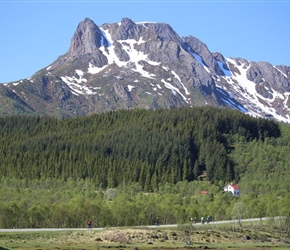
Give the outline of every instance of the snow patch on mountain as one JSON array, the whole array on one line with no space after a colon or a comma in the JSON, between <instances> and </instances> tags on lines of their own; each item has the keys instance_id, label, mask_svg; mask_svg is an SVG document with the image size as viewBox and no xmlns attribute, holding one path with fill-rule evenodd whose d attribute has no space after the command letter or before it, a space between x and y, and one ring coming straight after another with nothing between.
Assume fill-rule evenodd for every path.
<instances>
[{"instance_id":1,"label":"snow patch on mountain","mask_svg":"<svg viewBox=\"0 0 290 250\"><path fill-rule=\"evenodd\" d=\"M145 28L146 26L146 24L151 24L149 23L153 24L156 24L157 22L148 21L145 21L141 22L135 22L136 24L140 24L144 26Z\"/></svg>"},{"instance_id":2,"label":"snow patch on mountain","mask_svg":"<svg viewBox=\"0 0 290 250\"><path fill-rule=\"evenodd\" d=\"M168 67L162 66L162 67L165 71L169 71L170 69Z\"/></svg>"},{"instance_id":3,"label":"snow patch on mountain","mask_svg":"<svg viewBox=\"0 0 290 250\"><path fill-rule=\"evenodd\" d=\"M172 91L172 92L175 96L177 92L183 99L187 104L188 102L188 101L186 97L181 93L179 89L175 87L171 84L168 82L167 82L163 79L160 81L165 84L164 85L164 86Z\"/></svg>"},{"instance_id":4,"label":"snow patch on mountain","mask_svg":"<svg viewBox=\"0 0 290 250\"><path fill-rule=\"evenodd\" d=\"M102 67L97 67L90 63L89 62L88 73L92 74L96 74L100 72L105 69L108 65L106 65Z\"/></svg>"},{"instance_id":5,"label":"snow patch on mountain","mask_svg":"<svg viewBox=\"0 0 290 250\"><path fill-rule=\"evenodd\" d=\"M230 90L223 86L218 83L221 81L217 81L217 87L233 94L240 101L244 103L246 99L248 102L243 104L245 107L248 113L254 116L260 117L262 115L256 111L263 110L265 116L272 116L276 119L285 122L289 122L289 116L285 118L277 113L273 107L272 103L276 98L280 98L286 101L290 93L281 94L273 89L271 89L272 95L272 99L266 98L259 94L256 90L256 83L253 82L247 79L247 72L251 66L250 64L246 65L247 64L242 62L236 63L235 59L227 58L226 60L237 68L240 74L235 72L231 72L224 71L226 76L219 76L225 79L231 88ZM233 106L229 99L224 101L230 106ZM242 112L244 110L239 108Z\"/></svg>"},{"instance_id":6,"label":"snow patch on mountain","mask_svg":"<svg viewBox=\"0 0 290 250\"><path fill-rule=\"evenodd\" d=\"M231 94L224 90L224 89L217 87L216 86L216 90L222 94L222 96L225 96L226 98L221 97L221 98L225 104L226 103L229 106L240 111L244 113L248 113L248 110L240 104L235 101Z\"/></svg>"},{"instance_id":7,"label":"snow patch on mountain","mask_svg":"<svg viewBox=\"0 0 290 250\"><path fill-rule=\"evenodd\" d=\"M83 78L84 72L81 70L75 70L75 73L80 77L78 78L74 76L73 77L67 76L59 77L63 80L62 81L66 83L71 90L74 95L92 95L97 94L97 92L93 90L97 89L93 87L89 87L83 84L87 82L87 79Z\"/></svg>"},{"instance_id":8,"label":"snow patch on mountain","mask_svg":"<svg viewBox=\"0 0 290 250\"><path fill-rule=\"evenodd\" d=\"M141 37L139 41L133 40L135 39L121 40L117 41L122 45L124 51L129 55L130 59L129 64L130 62L130 66L133 62L135 66L136 67L131 69L141 74L142 76L147 78L154 79L155 75L151 73L144 70L142 65L138 62L143 61L145 61L153 66L160 65L160 63L148 59L148 55L145 54L135 49L134 46L136 44L138 45L145 42ZM101 29L103 33L103 35L107 40L109 43L109 45L106 49L103 42L102 44L103 45L99 48L102 52L107 58L108 62L108 65L106 65L100 68L96 67L91 64L89 65L88 72L92 74L94 74L98 73L108 66L114 63L119 67L126 67L128 66L128 62L124 61L121 61L116 54L114 50L115 46L113 45L113 41L110 34L107 30Z\"/></svg>"},{"instance_id":9,"label":"snow patch on mountain","mask_svg":"<svg viewBox=\"0 0 290 250\"><path fill-rule=\"evenodd\" d=\"M136 86L128 85L127 86L127 87L130 93L132 89L135 88L136 88Z\"/></svg>"},{"instance_id":10,"label":"snow patch on mountain","mask_svg":"<svg viewBox=\"0 0 290 250\"><path fill-rule=\"evenodd\" d=\"M203 61L201 56L194 52L192 52L190 48L188 48L188 52L195 58L208 73L211 74L210 70L209 69L205 63Z\"/></svg>"},{"instance_id":11,"label":"snow patch on mountain","mask_svg":"<svg viewBox=\"0 0 290 250\"><path fill-rule=\"evenodd\" d=\"M177 74L177 73L172 70L171 72L179 82L182 86L185 91L185 94L187 95L191 94L190 93L183 83L182 82L180 78Z\"/></svg>"}]
</instances>

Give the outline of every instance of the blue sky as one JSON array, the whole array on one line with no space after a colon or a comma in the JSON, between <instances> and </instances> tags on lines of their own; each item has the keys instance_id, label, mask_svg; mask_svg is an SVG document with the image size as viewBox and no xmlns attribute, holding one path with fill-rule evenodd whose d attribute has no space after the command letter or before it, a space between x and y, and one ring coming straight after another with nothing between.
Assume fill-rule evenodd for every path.
<instances>
[{"instance_id":1,"label":"blue sky","mask_svg":"<svg viewBox=\"0 0 290 250\"><path fill-rule=\"evenodd\" d=\"M181 0L171 1L145 0L125 1L119 0L89 1L50 1L46 0L30 1L20 0L16 1L12 0L6 1L0 0L0 30L1 34L0 53L0 82L4 83L30 77L37 71L47 66L69 49L71 39L79 23L87 17L91 19L98 25L105 23L119 22L123 17L127 17L137 22L147 21L168 23L181 36L187 36L191 35L196 37L206 44L211 52L220 52L226 57L239 57L254 61L267 61L274 65L290 65L290 0L282 1L251 1L243 0L221 1L215 0L207 1Z\"/></svg>"}]
</instances>

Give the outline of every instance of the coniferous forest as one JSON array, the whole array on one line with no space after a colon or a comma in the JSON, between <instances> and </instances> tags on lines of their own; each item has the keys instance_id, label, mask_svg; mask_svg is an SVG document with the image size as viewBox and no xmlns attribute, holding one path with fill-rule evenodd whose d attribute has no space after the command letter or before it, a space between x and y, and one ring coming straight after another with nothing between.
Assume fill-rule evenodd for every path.
<instances>
[{"instance_id":1,"label":"coniferous forest","mask_svg":"<svg viewBox=\"0 0 290 250\"><path fill-rule=\"evenodd\" d=\"M290 197L289 193L290 161L289 147L290 131L289 125L278 123L272 120L252 117L236 111L211 107L163 109L153 111L145 110L122 110L88 116L65 119L37 116L9 116L0 118L0 203L0 227L83 227L88 217L95 221L95 226L123 226L152 224L154 218L159 217L162 223L186 223L189 218L210 215L214 220L231 219L243 207L243 217L286 216L290 215ZM230 182L237 183L241 189L241 198L233 197L222 191L224 186ZM199 195L200 190L207 190L209 195Z\"/></svg>"}]
</instances>

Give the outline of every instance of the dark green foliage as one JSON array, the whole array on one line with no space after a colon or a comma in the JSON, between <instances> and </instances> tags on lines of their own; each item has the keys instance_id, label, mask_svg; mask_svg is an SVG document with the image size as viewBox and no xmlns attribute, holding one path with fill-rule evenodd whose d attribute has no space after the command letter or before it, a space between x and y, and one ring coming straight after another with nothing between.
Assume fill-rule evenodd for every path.
<instances>
[{"instance_id":1,"label":"dark green foliage","mask_svg":"<svg viewBox=\"0 0 290 250\"><path fill-rule=\"evenodd\" d=\"M155 111L139 110L124 110L85 117L66 119L59 119L48 117L13 116L0 118L0 175L10 177L22 179L55 178L65 180L69 178L90 178L98 185L105 187L116 187L123 184L140 183L143 189L149 191L157 190L159 183L175 183L179 181L190 181L198 179L204 172L208 181L225 181L238 180L242 169L236 170L229 156L232 150L232 143L241 138L247 142L256 140L263 141L267 138L276 138L280 136L280 128L274 121L253 118L237 111L208 107L204 108L184 108L169 110L160 109Z\"/></svg>"}]
</instances>

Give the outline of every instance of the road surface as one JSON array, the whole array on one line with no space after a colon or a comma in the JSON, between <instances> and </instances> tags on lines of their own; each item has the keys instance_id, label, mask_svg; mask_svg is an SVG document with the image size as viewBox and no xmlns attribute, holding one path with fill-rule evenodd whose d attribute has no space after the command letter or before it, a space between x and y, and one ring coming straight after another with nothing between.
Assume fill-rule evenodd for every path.
<instances>
[{"instance_id":1,"label":"road surface","mask_svg":"<svg viewBox=\"0 0 290 250\"><path fill-rule=\"evenodd\" d=\"M22 228L16 229L18 228L8 229L1 229L0 227L0 233L11 232L43 232L64 231L80 231L89 230L86 228ZM170 225L163 225L155 226L157 225L137 226L131 227L133 228L172 228L180 226L177 224L172 224ZM261 218L243 219L241 220L242 224L244 222L265 221L266 220L273 219L273 217L271 218ZM240 221L236 220L228 220L226 221L211 221L208 225L215 224L239 223L238 222ZM93 231L98 231L110 229L114 229L114 226L109 228L105 227L107 228L95 228L89 229ZM278 217L274 217L275 221L277 219L281 219L284 217L280 216ZM200 221L199 223L193 224L191 225L201 225ZM122 227L115 227L116 228L120 229ZM203 224L207 226L207 223ZM123 227L126 228L130 228L128 227Z\"/></svg>"}]
</instances>

